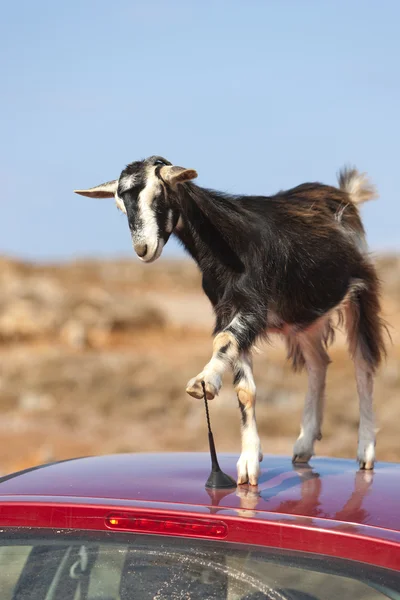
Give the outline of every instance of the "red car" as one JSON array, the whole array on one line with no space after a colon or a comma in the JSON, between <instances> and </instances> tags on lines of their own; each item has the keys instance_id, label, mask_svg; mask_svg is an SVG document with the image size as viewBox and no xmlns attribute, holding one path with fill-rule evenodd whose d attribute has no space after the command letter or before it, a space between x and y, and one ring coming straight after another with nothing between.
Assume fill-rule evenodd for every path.
<instances>
[{"instance_id":1,"label":"red car","mask_svg":"<svg viewBox=\"0 0 400 600\"><path fill-rule=\"evenodd\" d=\"M213 491L204 487L211 468L209 454L140 454L82 458L29 469L0 479L0 600L161 600L165 599L210 600L358 600L400 599L400 466L388 463L377 464L374 472L358 471L354 461L314 458L311 467L293 467L289 458L266 456L263 461L259 486ZM221 454L220 463L223 470L234 477L236 457Z\"/></svg>"}]
</instances>

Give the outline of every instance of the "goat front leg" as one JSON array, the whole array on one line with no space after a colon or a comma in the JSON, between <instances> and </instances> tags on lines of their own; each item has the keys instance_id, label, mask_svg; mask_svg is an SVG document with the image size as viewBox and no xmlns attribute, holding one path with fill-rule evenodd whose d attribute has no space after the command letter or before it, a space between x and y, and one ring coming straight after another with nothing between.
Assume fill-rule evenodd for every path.
<instances>
[{"instance_id":1,"label":"goat front leg","mask_svg":"<svg viewBox=\"0 0 400 600\"><path fill-rule=\"evenodd\" d=\"M260 471L260 463L263 457L262 453L260 440L257 429L255 412L256 394L256 388L253 373L251 355L247 352L241 352L234 366L234 384L238 399L241 416L241 427L242 449L241 455L237 464L238 480L238 485L248 483L251 485L257 485Z\"/></svg>"},{"instance_id":2,"label":"goat front leg","mask_svg":"<svg viewBox=\"0 0 400 600\"><path fill-rule=\"evenodd\" d=\"M259 473L259 463L262 458L260 443L255 420L255 387L249 350L265 325L265 321L262 313L256 311L252 313L242 314L237 315L225 329L215 336L213 348L213 356L199 375L189 381L186 392L196 398L203 398L202 380L205 384L207 399L213 399L218 393L221 387L223 374L229 366L234 368L234 383L237 394L242 415L242 452L237 464L239 484L249 481L252 485L257 485Z\"/></svg>"},{"instance_id":3,"label":"goat front leg","mask_svg":"<svg viewBox=\"0 0 400 600\"><path fill-rule=\"evenodd\" d=\"M252 346L256 338L262 331L265 326L265 321L260 313L254 310L254 313L249 312L237 314L227 326L215 336L213 344L213 354L211 359L200 374L193 378L188 382L186 390L189 395L199 399L203 398L202 380L205 384L207 399L212 399L219 393L222 383L222 377L228 367L233 367L239 356L240 352L245 352Z\"/></svg>"},{"instance_id":4,"label":"goat front leg","mask_svg":"<svg viewBox=\"0 0 400 600\"><path fill-rule=\"evenodd\" d=\"M213 348L213 354L211 359L200 374L190 380L187 385L186 392L190 395L199 399L203 398L202 380L204 381L207 399L211 400L219 393L222 383L222 377L226 369L237 359L239 352L238 341L233 333L227 330L224 330L214 337Z\"/></svg>"}]
</instances>

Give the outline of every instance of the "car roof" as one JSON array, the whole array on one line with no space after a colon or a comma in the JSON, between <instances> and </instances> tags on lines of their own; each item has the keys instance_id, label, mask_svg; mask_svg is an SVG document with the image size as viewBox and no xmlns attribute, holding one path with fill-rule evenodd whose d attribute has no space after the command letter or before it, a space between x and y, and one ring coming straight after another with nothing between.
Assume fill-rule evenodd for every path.
<instances>
[{"instance_id":1,"label":"car roof","mask_svg":"<svg viewBox=\"0 0 400 600\"><path fill-rule=\"evenodd\" d=\"M235 489L212 491L204 488L211 469L210 456L206 453L165 453L143 454L139 453L89 457L69 460L33 468L0 478L0 502L13 501L73 501L87 504L103 502L115 506L138 505L179 505L179 509L213 513L224 511L252 518L274 519L284 515L336 522L345 522L400 531L400 466L393 463L378 463L373 471L359 471L357 463L352 460L325 458L313 458L309 466L294 467L289 457L267 455L263 459L258 487L240 486ZM237 455L222 454L218 457L222 469L235 478Z\"/></svg>"}]
</instances>

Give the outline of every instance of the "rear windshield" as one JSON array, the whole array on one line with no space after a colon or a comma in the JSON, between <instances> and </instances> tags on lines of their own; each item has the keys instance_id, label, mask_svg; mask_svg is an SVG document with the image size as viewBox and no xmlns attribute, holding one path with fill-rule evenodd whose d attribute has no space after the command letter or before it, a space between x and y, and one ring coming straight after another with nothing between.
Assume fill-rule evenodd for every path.
<instances>
[{"instance_id":1,"label":"rear windshield","mask_svg":"<svg viewBox=\"0 0 400 600\"><path fill-rule=\"evenodd\" d=\"M199 600L362 600L382 600L386 598L400 600L400 579L398 573L365 565L351 561L338 561L327 557L277 551L264 551L257 547L152 536L111 534L79 536L71 532L54 531L44 536L3 530L0 548L0 600L162 600L166 599Z\"/></svg>"}]
</instances>

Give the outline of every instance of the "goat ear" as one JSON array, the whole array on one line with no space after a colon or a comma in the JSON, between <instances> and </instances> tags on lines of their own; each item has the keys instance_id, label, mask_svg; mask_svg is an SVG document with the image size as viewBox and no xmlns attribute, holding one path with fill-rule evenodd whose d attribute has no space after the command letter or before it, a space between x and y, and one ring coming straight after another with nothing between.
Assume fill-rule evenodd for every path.
<instances>
[{"instance_id":1,"label":"goat ear","mask_svg":"<svg viewBox=\"0 0 400 600\"><path fill-rule=\"evenodd\" d=\"M118 188L118 179L113 181L107 182L95 187L89 189L83 190L74 190L74 193L84 196L88 197L99 198L114 198L116 192Z\"/></svg>"},{"instance_id":2,"label":"goat ear","mask_svg":"<svg viewBox=\"0 0 400 600\"><path fill-rule=\"evenodd\" d=\"M198 174L194 169L187 169L182 167L176 166L163 166L160 170L160 174L163 180L167 183L173 186L179 184L184 183L193 179L197 178Z\"/></svg>"}]
</instances>

